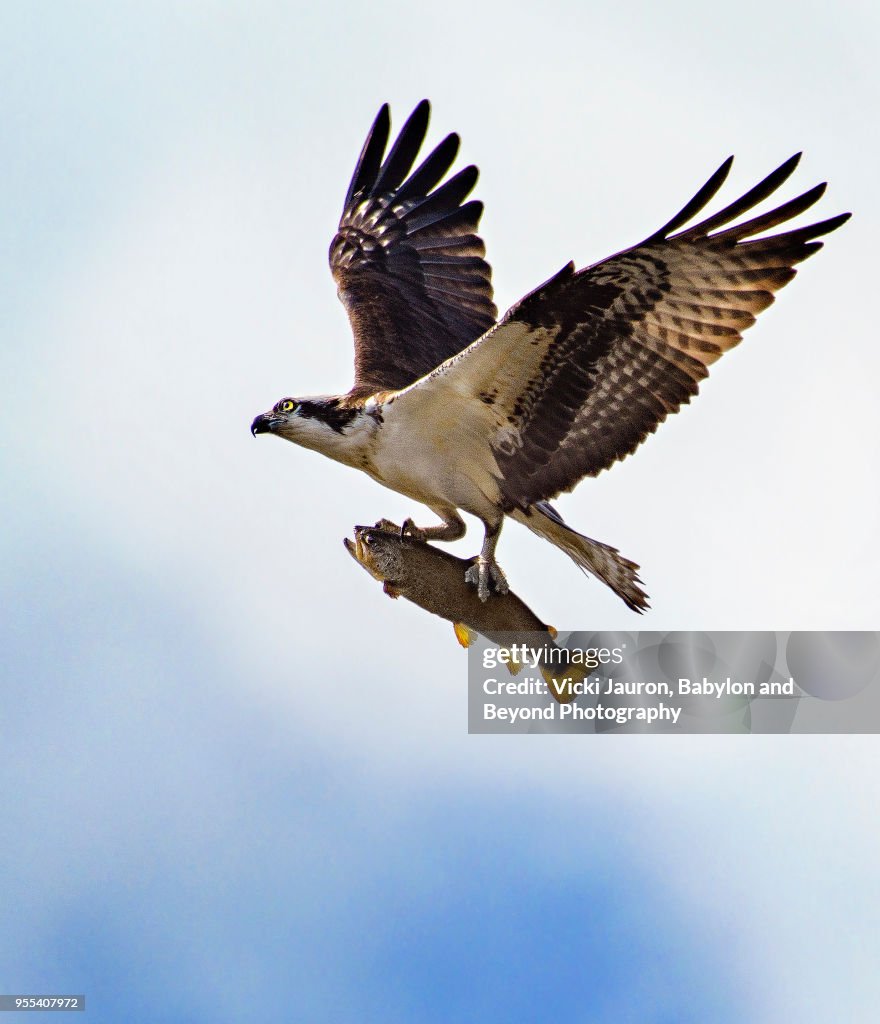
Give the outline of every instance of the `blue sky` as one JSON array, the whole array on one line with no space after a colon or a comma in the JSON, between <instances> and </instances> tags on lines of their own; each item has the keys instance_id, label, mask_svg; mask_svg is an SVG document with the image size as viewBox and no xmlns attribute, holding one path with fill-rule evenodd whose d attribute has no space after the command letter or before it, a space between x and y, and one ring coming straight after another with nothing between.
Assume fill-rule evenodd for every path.
<instances>
[{"instance_id":1,"label":"blue sky","mask_svg":"<svg viewBox=\"0 0 880 1024\"><path fill-rule=\"evenodd\" d=\"M561 502L571 522L640 562L654 608L642 620L523 530L506 529L498 552L513 584L549 622L575 629L868 629L878 627L877 349L873 328L878 14L868 5L739 4L728 12L684 3L613 10L593 4L317 7L202 2L183 5L5 3L1 12L4 126L1 369L0 663L3 681L0 989L85 991L92 1021L443 1020L617 1022L873 1020L879 995L873 958L878 922L877 744L873 737L467 737L466 662L447 625L385 597L340 545L353 523L420 513L401 498L335 464L247 432L251 419L282 395L339 390L350 383L350 341L325 258L353 162L377 107L388 99L396 126L423 95L433 100L432 139L460 131L463 161L480 164L483 226L501 310L572 258L587 264L647 235L675 212L731 151L737 153L729 197L802 148L806 154L788 193L829 180L817 217L856 212L708 380L700 397L630 459ZM475 529L456 548L471 554Z\"/></svg>"}]
</instances>

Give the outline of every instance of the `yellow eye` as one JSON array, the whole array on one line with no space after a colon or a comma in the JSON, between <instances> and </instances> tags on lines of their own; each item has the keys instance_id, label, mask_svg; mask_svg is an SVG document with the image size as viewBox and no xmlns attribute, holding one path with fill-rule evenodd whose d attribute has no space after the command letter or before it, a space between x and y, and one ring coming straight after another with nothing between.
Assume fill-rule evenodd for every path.
<instances>
[{"instance_id":1,"label":"yellow eye","mask_svg":"<svg viewBox=\"0 0 880 1024\"><path fill-rule=\"evenodd\" d=\"M281 412L286 413L293 411L295 407L295 403L288 399L281 402L279 407Z\"/></svg>"}]
</instances>

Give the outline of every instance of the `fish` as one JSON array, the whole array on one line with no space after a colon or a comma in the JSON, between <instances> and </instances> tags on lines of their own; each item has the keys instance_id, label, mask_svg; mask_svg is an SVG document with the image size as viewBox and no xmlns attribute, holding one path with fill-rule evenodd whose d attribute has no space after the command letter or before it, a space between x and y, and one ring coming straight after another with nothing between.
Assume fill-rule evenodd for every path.
<instances>
[{"instance_id":1,"label":"fish","mask_svg":"<svg viewBox=\"0 0 880 1024\"><path fill-rule=\"evenodd\" d=\"M475 588L466 582L465 571L476 560L459 558L430 544L405 535L395 524L384 520L372 527L355 526L354 539L344 538L346 550L369 574L382 583L385 594L392 598L402 597L423 609L452 623L456 638L462 647L469 647L479 635L510 650L523 642L531 649L542 651L537 664L552 696L560 703L570 703L576 695L572 684L581 682L589 670L582 664L566 664L565 649L556 644L557 630L544 622L512 591L494 592L491 601L482 602ZM517 674L522 666L514 657L507 662L511 674Z\"/></svg>"}]
</instances>

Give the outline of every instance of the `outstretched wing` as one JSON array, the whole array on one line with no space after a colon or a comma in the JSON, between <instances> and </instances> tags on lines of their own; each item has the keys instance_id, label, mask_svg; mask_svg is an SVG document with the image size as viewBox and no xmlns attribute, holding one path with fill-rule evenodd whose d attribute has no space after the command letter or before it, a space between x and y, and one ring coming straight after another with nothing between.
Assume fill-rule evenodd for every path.
<instances>
[{"instance_id":1,"label":"outstretched wing","mask_svg":"<svg viewBox=\"0 0 880 1024\"><path fill-rule=\"evenodd\" d=\"M483 426L490 415L490 441L506 508L522 508L572 489L582 477L595 475L634 451L667 416L696 394L710 364L741 340L741 334L773 300L775 292L793 278L796 265L823 246L816 238L841 226L848 214L768 237L752 238L810 208L824 192L824 183L762 215L733 227L724 227L772 194L795 169L798 153L734 203L694 226L673 234L701 211L722 186L733 159L726 161L684 209L645 242L577 273L572 263L512 308L494 330L404 394L422 390L450 403L459 395L483 403Z\"/></svg>"},{"instance_id":2,"label":"outstretched wing","mask_svg":"<svg viewBox=\"0 0 880 1024\"><path fill-rule=\"evenodd\" d=\"M431 107L426 99L417 106L385 157L390 125L388 104L382 106L364 145L348 190L339 229L330 246L330 266L352 327L355 344L355 382L351 393L359 395L407 386L474 341L496 322L497 311L492 299L491 269L484 259L485 247L476 233L483 206L477 201L463 202L477 183L478 168L467 166L438 187L458 153L459 137L449 134L410 175L427 130Z\"/></svg>"}]
</instances>

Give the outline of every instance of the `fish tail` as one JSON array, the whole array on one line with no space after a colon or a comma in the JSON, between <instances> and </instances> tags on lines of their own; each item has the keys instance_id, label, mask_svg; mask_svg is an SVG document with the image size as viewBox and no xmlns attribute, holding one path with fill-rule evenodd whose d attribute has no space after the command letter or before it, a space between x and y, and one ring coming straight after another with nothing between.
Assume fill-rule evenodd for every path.
<instances>
[{"instance_id":1,"label":"fish tail","mask_svg":"<svg viewBox=\"0 0 880 1024\"><path fill-rule=\"evenodd\" d=\"M584 680L588 674L588 670L585 665L579 663L565 668L543 664L538 667L547 685L549 692L559 704L571 703L577 696L573 687Z\"/></svg>"},{"instance_id":2,"label":"fish tail","mask_svg":"<svg viewBox=\"0 0 880 1024\"><path fill-rule=\"evenodd\" d=\"M556 510L547 502L539 502L526 510L511 513L512 517L526 526L533 532L563 550L584 572L594 575L609 587L633 610L640 613L649 607L648 596L641 588L641 581L637 573L639 566L621 555L614 547L588 538L568 526Z\"/></svg>"}]
</instances>

